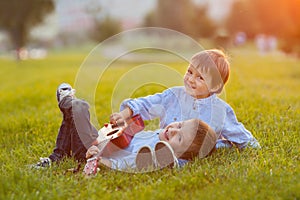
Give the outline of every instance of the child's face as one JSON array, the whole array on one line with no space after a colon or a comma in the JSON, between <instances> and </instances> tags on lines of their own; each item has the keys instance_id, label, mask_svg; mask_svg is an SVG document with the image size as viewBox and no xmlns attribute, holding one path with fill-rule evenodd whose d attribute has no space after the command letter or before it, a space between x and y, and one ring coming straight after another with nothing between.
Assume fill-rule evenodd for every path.
<instances>
[{"instance_id":1,"label":"child's face","mask_svg":"<svg viewBox=\"0 0 300 200\"><path fill-rule=\"evenodd\" d=\"M210 94L206 83L204 79L203 75L200 74L199 71L195 69L192 65L189 65L189 66L184 77L184 83L186 92L195 98L205 98L209 96L210 96Z\"/></svg>"},{"instance_id":2,"label":"child's face","mask_svg":"<svg viewBox=\"0 0 300 200\"><path fill-rule=\"evenodd\" d=\"M178 157L187 150L193 141L194 138L196 134L197 129L197 125L196 121L192 119L193 120L189 120L181 122L176 122L172 123L166 127L163 131L159 133L159 138L160 140L168 142L173 149L175 153L176 156Z\"/></svg>"}]
</instances>

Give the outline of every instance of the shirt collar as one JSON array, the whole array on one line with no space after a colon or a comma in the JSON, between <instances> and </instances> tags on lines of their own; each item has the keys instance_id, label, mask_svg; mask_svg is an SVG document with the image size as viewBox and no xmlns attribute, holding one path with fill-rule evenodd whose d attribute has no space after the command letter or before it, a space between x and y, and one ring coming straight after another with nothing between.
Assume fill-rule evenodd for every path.
<instances>
[{"instance_id":1,"label":"shirt collar","mask_svg":"<svg viewBox=\"0 0 300 200\"><path fill-rule=\"evenodd\" d=\"M193 98L195 103L200 104L206 104L210 103L216 98L216 94L212 94L211 96L204 98L199 99L192 97Z\"/></svg>"}]
</instances>

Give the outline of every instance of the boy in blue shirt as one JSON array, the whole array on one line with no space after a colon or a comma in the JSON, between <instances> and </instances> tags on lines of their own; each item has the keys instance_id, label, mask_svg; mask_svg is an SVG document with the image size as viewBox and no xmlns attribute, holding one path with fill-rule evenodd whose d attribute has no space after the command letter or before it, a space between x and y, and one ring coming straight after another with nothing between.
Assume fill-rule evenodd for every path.
<instances>
[{"instance_id":1,"label":"boy in blue shirt","mask_svg":"<svg viewBox=\"0 0 300 200\"><path fill-rule=\"evenodd\" d=\"M197 157L202 158L210 154L214 149L217 137L214 131L204 122L198 119L192 119L181 122L176 122L172 123L163 129L161 129L154 131L142 131L134 135L134 136L128 147L119 150L107 155L100 156L98 162L113 169L122 170L127 170L132 171L132 169L145 170L153 170L159 168L178 166L178 161L177 159L192 160ZM87 151L87 158L100 153L98 146L91 146Z\"/></svg>"},{"instance_id":2,"label":"boy in blue shirt","mask_svg":"<svg viewBox=\"0 0 300 200\"><path fill-rule=\"evenodd\" d=\"M112 114L110 118L111 123L116 124L121 123L125 120L133 115L140 114L143 120L150 120L156 118L160 118L160 128L164 128L171 123L196 118L205 122L218 134L217 148L224 147L230 147L235 146L241 149L248 147L261 147L250 131L245 128L243 124L238 121L232 108L224 101L217 96L223 89L228 80L230 71L230 66L225 54L220 50L212 49L202 51L194 55L191 59L190 63L184 76L184 86L173 87L166 90L161 93L135 99L128 99L123 102L119 113Z\"/></svg>"}]
</instances>

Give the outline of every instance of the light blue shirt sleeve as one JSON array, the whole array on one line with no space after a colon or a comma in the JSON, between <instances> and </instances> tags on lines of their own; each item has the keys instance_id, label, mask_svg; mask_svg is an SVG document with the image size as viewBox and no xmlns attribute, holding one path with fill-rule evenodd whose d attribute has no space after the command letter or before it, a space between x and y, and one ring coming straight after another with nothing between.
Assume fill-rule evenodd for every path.
<instances>
[{"instance_id":1,"label":"light blue shirt sleeve","mask_svg":"<svg viewBox=\"0 0 300 200\"><path fill-rule=\"evenodd\" d=\"M238 121L236 116L232 108L228 105L227 108L226 112L226 116L224 126L222 130L221 135L225 139L236 145L238 148L242 149L246 147L260 148L260 146L258 142L253 136L250 131L246 129L242 123ZM223 140L218 140L219 143L223 143L224 144L228 145L228 142L227 142ZM217 147L219 145L221 148L221 144L218 144Z\"/></svg>"},{"instance_id":2,"label":"light blue shirt sleeve","mask_svg":"<svg viewBox=\"0 0 300 200\"><path fill-rule=\"evenodd\" d=\"M160 118L164 117L165 109L165 103L166 99L169 95L170 91L166 90L161 93L156 93L156 94L138 98L134 99L126 99L126 100L122 102L120 109L121 110L125 109L126 105L127 106L132 110L133 114L133 115L140 114L144 121L145 120L150 120L156 118Z\"/></svg>"},{"instance_id":3,"label":"light blue shirt sleeve","mask_svg":"<svg viewBox=\"0 0 300 200\"><path fill-rule=\"evenodd\" d=\"M191 97L186 96L183 87L174 87L166 90L161 93L156 93L156 94L138 98L134 99L128 99L124 101L121 105L120 110L123 110L127 106L133 111L133 115L140 114L143 120L151 120L155 118L159 118L160 122L160 128L164 128L169 124L175 121L186 120L181 116L188 116L188 119L190 119L190 114L181 114L189 110L186 105L190 105L191 104L185 100L190 100ZM198 113L194 116L197 118Z\"/></svg>"}]
</instances>

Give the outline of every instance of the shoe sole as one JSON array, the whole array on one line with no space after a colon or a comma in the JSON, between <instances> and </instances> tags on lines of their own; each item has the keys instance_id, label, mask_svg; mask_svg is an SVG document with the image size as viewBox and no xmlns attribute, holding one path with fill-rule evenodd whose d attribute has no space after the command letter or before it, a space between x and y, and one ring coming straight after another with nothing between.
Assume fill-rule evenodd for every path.
<instances>
[{"instance_id":1,"label":"shoe sole","mask_svg":"<svg viewBox=\"0 0 300 200\"><path fill-rule=\"evenodd\" d=\"M175 162L174 155L172 150L169 146L162 142L158 142L155 147L155 154L157 166L159 168L163 168L167 167L172 168L175 166Z\"/></svg>"}]
</instances>

